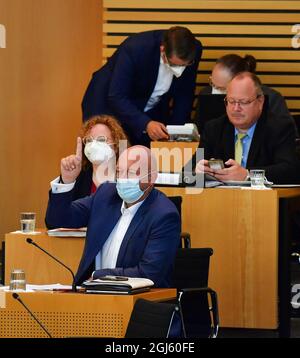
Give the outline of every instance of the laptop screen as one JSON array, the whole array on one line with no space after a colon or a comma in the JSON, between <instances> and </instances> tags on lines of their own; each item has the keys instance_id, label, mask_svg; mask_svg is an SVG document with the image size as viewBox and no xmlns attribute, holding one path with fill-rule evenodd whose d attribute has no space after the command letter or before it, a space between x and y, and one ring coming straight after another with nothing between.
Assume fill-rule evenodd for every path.
<instances>
[{"instance_id":1,"label":"laptop screen","mask_svg":"<svg viewBox=\"0 0 300 358\"><path fill-rule=\"evenodd\" d=\"M195 119L195 124L197 125L199 133L202 133L204 125L208 121L212 119L220 117L226 113L226 109L224 101L225 95L221 95L215 94L217 95L207 94L199 94L198 99L196 112Z\"/></svg>"}]
</instances>

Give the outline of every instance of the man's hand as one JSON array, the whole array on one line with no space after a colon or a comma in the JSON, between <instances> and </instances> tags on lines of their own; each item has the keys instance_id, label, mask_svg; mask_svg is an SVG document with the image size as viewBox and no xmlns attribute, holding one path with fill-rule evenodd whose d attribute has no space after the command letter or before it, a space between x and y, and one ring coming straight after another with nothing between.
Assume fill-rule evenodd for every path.
<instances>
[{"instance_id":1,"label":"man's hand","mask_svg":"<svg viewBox=\"0 0 300 358\"><path fill-rule=\"evenodd\" d=\"M214 170L210 168L208 164L208 160L202 159L197 164L195 170L196 174L203 173L207 173L213 175L214 175Z\"/></svg>"},{"instance_id":2,"label":"man's hand","mask_svg":"<svg viewBox=\"0 0 300 358\"><path fill-rule=\"evenodd\" d=\"M61 177L64 183L66 184L74 182L77 178L78 176L81 171L82 165L82 141L80 137L78 137L77 140L76 154L71 155L61 160Z\"/></svg>"},{"instance_id":3,"label":"man's hand","mask_svg":"<svg viewBox=\"0 0 300 358\"><path fill-rule=\"evenodd\" d=\"M230 159L224 164L229 167L227 168L226 168L218 170L214 170L214 176L218 179L222 181L230 181L228 180L235 181L241 181L246 180L248 172L247 169L244 168L240 165L234 160Z\"/></svg>"},{"instance_id":4,"label":"man's hand","mask_svg":"<svg viewBox=\"0 0 300 358\"><path fill-rule=\"evenodd\" d=\"M168 139L169 137L167 130L164 124L157 121L150 121L147 125L146 130L151 140L157 140Z\"/></svg>"}]
</instances>

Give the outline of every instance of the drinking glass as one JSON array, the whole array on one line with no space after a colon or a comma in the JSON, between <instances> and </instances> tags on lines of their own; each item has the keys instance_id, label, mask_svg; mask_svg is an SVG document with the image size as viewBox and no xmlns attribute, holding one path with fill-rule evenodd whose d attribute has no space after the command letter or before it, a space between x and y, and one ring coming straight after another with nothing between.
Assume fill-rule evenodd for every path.
<instances>
[{"instance_id":1,"label":"drinking glass","mask_svg":"<svg viewBox=\"0 0 300 358\"><path fill-rule=\"evenodd\" d=\"M32 212L22 212L20 215L21 231L24 233L34 232L35 231L36 213Z\"/></svg>"}]
</instances>

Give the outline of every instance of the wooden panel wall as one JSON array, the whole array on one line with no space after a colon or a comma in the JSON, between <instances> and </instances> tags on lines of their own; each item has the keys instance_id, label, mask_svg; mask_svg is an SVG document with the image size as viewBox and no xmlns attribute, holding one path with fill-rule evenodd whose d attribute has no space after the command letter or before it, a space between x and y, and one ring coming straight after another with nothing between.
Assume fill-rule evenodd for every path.
<instances>
[{"instance_id":1,"label":"wooden panel wall","mask_svg":"<svg viewBox=\"0 0 300 358\"><path fill-rule=\"evenodd\" d=\"M288 106L292 113L300 113L300 49L292 48L292 39L296 34L292 32L292 26L300 22L300 1L289 1L273 0L257 1L205 0L130 0L126 1L118 0L104 0L104 21L103 28L104 34L103 43L105 47L103 53L104 60L113 53L118 45L129 35L137 32L155 29L165 29L175 25L181 25L189 28L203 44L204 50L197 79L197 93L203 86L207 85L208 77L217 58L227 53L236 53L241 55L252 54L257 58L257 73L264 84L273 87L285 96Z\"/></svg>"},{"instance_id":2,"label":"wooden panel wall","mask_svg":"<svg viewBox=\"0 0 300 358\"><path fill-rule=\"evenodd\" d=\"M44 226L44 216L48 197L49 181L59 174L59 164L61 157L72 153L75 148L77 134L81 125L81 100L92 74L101 64L102 59L101 55L102 43L101 29L102 1L96 0L0 0L0 24L4 25L6 30L6 48L0 48L0 219L0 238L3 239L3 233L19 228L19 211L37 211L38 226Z\"/></svg>"}]
</instances>

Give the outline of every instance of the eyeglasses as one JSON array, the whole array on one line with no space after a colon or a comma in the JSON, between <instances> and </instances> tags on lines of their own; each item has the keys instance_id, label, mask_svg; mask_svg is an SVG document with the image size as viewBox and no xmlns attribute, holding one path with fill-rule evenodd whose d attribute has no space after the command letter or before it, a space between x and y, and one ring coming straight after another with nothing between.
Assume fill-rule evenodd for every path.
<instances>
[{"instance_id":1,"label":"eyeglasses","mask_svg":"<svg viewBox=\"0 0 300 358\"><path fill-rule=\"evenodd\" d=\"M223 87L217 86L213 83L212 78L210 75L209 80L209 85L217 90L224 92L226 92L226 87Z\"/></svg>"},{"instance_id":2,"label":"eyeglasses","mask_svg":"<svg viewBox=\"0 0 300 358\"><path fill-rule=\"evenodd\" d=\"M235 106L236 104L242 107L242 108L246 107L252 103L257 99L263 95L257 95L256 97L250 100L233 100L235 99L225 97L224 100L226 106L230 105L231 106Z\"/></svg>"},{"instance_id":3,"label":"eyeglasses","mask_svg":"<svg viewBox=\"0 0 300 358\"><path fill-rule=\"evenodd\" d=\"M114 144L113 142L109 142L109 140L106 136L102 135L104 136L99 136L95 138L91 136L84 137L83 140L83 144L85 145L89 143L92 143L94 141L101 143L105 143L109 145L113 145Z\"/></svg>"},{"instance_id":4,"label":"eyeglasses","mask_svg":"<svg viewBox=\"0 0 300 358\"><path fill-rule=\"evenodd\" d=\"M190 62L182 64L181 65L175 64L171 62L170 61L167 56L165 52L164 51L163 55L165 59L167 64L171 67L178 67L176 66L184 67L188 67L193 65L195 61L193 60L190 61Z\"/></svg>"}]
</instances>

